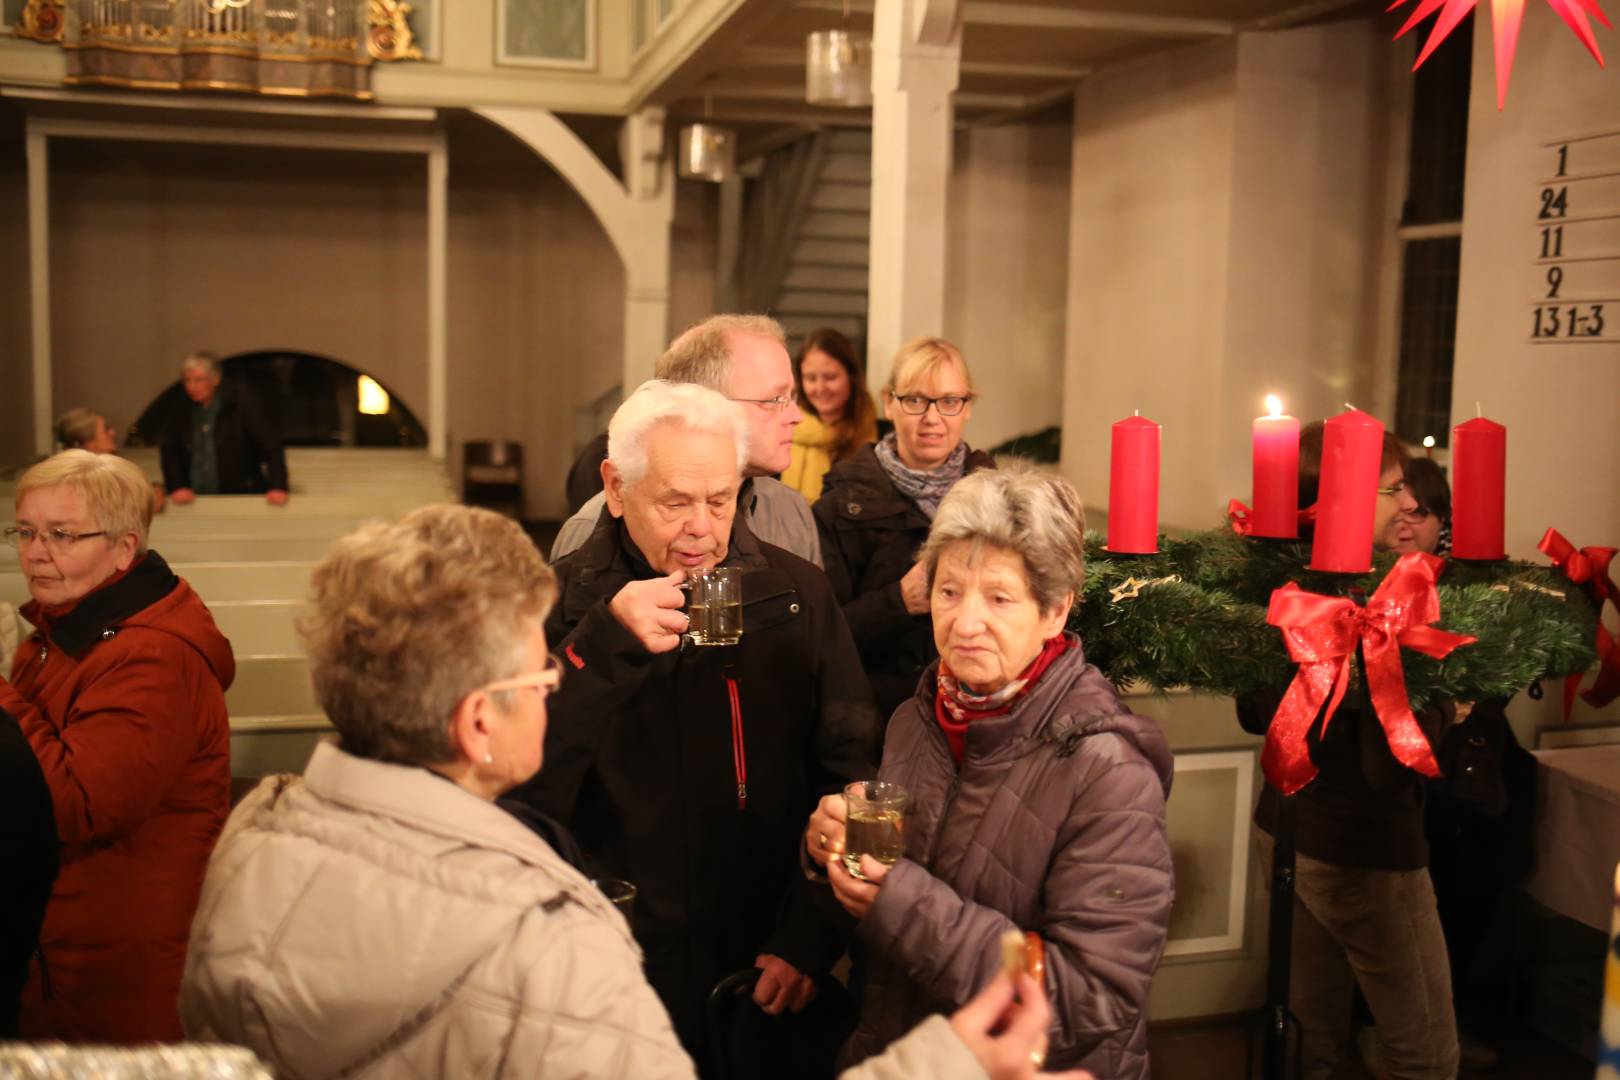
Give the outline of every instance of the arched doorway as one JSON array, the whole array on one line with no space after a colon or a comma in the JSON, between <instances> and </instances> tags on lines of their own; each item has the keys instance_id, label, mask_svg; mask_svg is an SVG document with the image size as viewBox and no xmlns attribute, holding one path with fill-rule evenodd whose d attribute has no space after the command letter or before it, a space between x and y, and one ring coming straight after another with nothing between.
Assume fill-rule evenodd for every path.
<instances>
[{"instance_id":1,"label":"arched doorway","mask_svg":"<svg viewBox=\"0 0 1620 1080\"><path fill-rule=\"evenodd\" d=\"M341 361L313 354L284 350L267 350L240 354L221 361L223 382L241 385L280 432L284 445L330 447L426 447L428 441L424 426L397 394L367 374ZM177 381L155 397L128 431L127 443L132 446L159 446L171 426L185 423L188 400Z\"/></svg>"}]
</instances>

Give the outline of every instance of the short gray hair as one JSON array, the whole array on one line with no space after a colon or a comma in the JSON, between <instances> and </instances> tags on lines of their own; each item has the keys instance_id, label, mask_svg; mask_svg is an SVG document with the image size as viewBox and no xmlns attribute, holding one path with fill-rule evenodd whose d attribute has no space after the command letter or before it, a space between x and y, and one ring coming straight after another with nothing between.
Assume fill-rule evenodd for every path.
<instances>
[{"instance_id":1,"label":"short gray hair","mask_svg":"<svg viewBox=\"0 0 1620 1080\"><path fill-rule=\"evenodd\" d=\"M212 377L219 378L221 374L220 362L217 353L205 350L190 352L182 361L182 371L193 369L202 370Z\"/></svg>"},{"instance_id":2,"label":"short gray hair","mask_svg":"<svg viewBox=\"0 0 1620 1080\"><path fill-rule=\"evenodd\" d=\"M696 384L723 394L730 394L733 341L738 338L763 338L787 347L783 327L772 317L761 315L720 314L712 316L682 332L670 345L655 366L655 377L671 382Z\"/></svg>"},{"instance_id":3,"label":"short gray hair","mask_svg":"<svg viewBox=\"0 0 1620 1080\"><path fill-rule=\"evenodd\" d=\"M463 699L479 687L520 673L526 633L544 619L557 594L556 579L519 524L487 509L436 504L413 511L396 523L371 522L337 540L312 573L309 609L297 624L306 646L316 696L349 752L365 758L409 765L444 764L456 760L450 720Z\"/></svg>"},{"instance_id":4,"label":"short gray hair","mask_svg":"<svg viewBox=\"0 0 1620 1080\"><path fill-rule=\"evenodd\" d=\"M983 469L962 479L944 497L933 520L929 535L919 554L931 587L942 550L959 541L984 542L1023 558L1031 594L1044 615L1058 608L1070 592L1078 600L1084 584L1084 513L1081 499L1072 485L1058 475L1037 470L1028 462L1009 458L994 469Z\"/></svg>"},{"instance_id":5,"label":"short gray hair","mask_svg":"<svg viewBox=\"0 0 1620 1080\"><path fill-rule=\"evenodd\" d=\"M647 467L647 439L654 429L665 424L674 424L693 430L722 435L734 444L737 469L740 475L748 461L749 432L746 422L732 403L716 391L697 385L655 379L643 383L616 411L608 426L608 460L612 462L627 486L634 486L644 477Z\"/></svg>"}]
</instances>

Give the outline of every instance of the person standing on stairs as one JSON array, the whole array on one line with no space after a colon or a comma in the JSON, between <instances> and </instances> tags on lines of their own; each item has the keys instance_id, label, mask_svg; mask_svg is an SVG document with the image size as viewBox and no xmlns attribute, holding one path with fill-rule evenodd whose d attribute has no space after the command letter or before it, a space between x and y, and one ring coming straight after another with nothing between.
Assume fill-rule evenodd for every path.
<instances>
[{"instance_id":1,"label":"person standing on stairs","mask_svg":"<svg viewBox=\"0 0 1620 1080\"><path fill-rule=\"evenodd\" d=\"M191 403L183 424L172 425L162 441L161 458L164 484L175 505L189 505L198 495L263 493L268 504L281 507L288 502L288 472L280 435L263 416L242 386L222 385L218 356L209 352L193 352L183 361L180 381Z\"/></svg>"}]
</instances>

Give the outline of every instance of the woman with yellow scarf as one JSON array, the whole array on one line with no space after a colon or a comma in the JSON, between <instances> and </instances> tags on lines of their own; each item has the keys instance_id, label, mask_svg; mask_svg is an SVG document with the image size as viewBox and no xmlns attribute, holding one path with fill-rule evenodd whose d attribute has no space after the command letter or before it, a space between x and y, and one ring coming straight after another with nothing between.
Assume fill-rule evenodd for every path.
<instances>
[{"instance_id":1,"label":"woman with yellow scarf","mask_svg":"<svg viewBox=\"0 0 1620 1080\"><path fill-rule=\"evenodd\" d=\"M795 429L790 463L780 480L801 493L812 504L821 494L824 475L832 465L849 457L861 446L876 439L876 411L866 387L864 371L851 342L837 330L822 327L809 334L793 362L797 400L805 416Z\"/></svg>"}]
</instances>

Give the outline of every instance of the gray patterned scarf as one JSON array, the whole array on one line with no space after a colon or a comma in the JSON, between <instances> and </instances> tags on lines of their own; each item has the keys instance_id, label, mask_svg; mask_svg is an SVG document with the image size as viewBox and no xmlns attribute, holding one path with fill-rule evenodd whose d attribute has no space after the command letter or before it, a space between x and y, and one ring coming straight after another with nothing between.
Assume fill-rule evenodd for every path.
<instances>
[{"instance_id":1,"label":"gray patterned scarf","mask_svg":"<svg viewBox=\"0 0 1620 1080\"><path fill-rule=\"evenodd\" d=\"M914 501L930 521L934 518L941 500L964 475L967 448L965 441L958 444L944 464L935 470L914 470L905 465L898 456L895 433L891 433L875 444L874 451L879 462L899 491Z\"/></svg>"}]
</instances>

